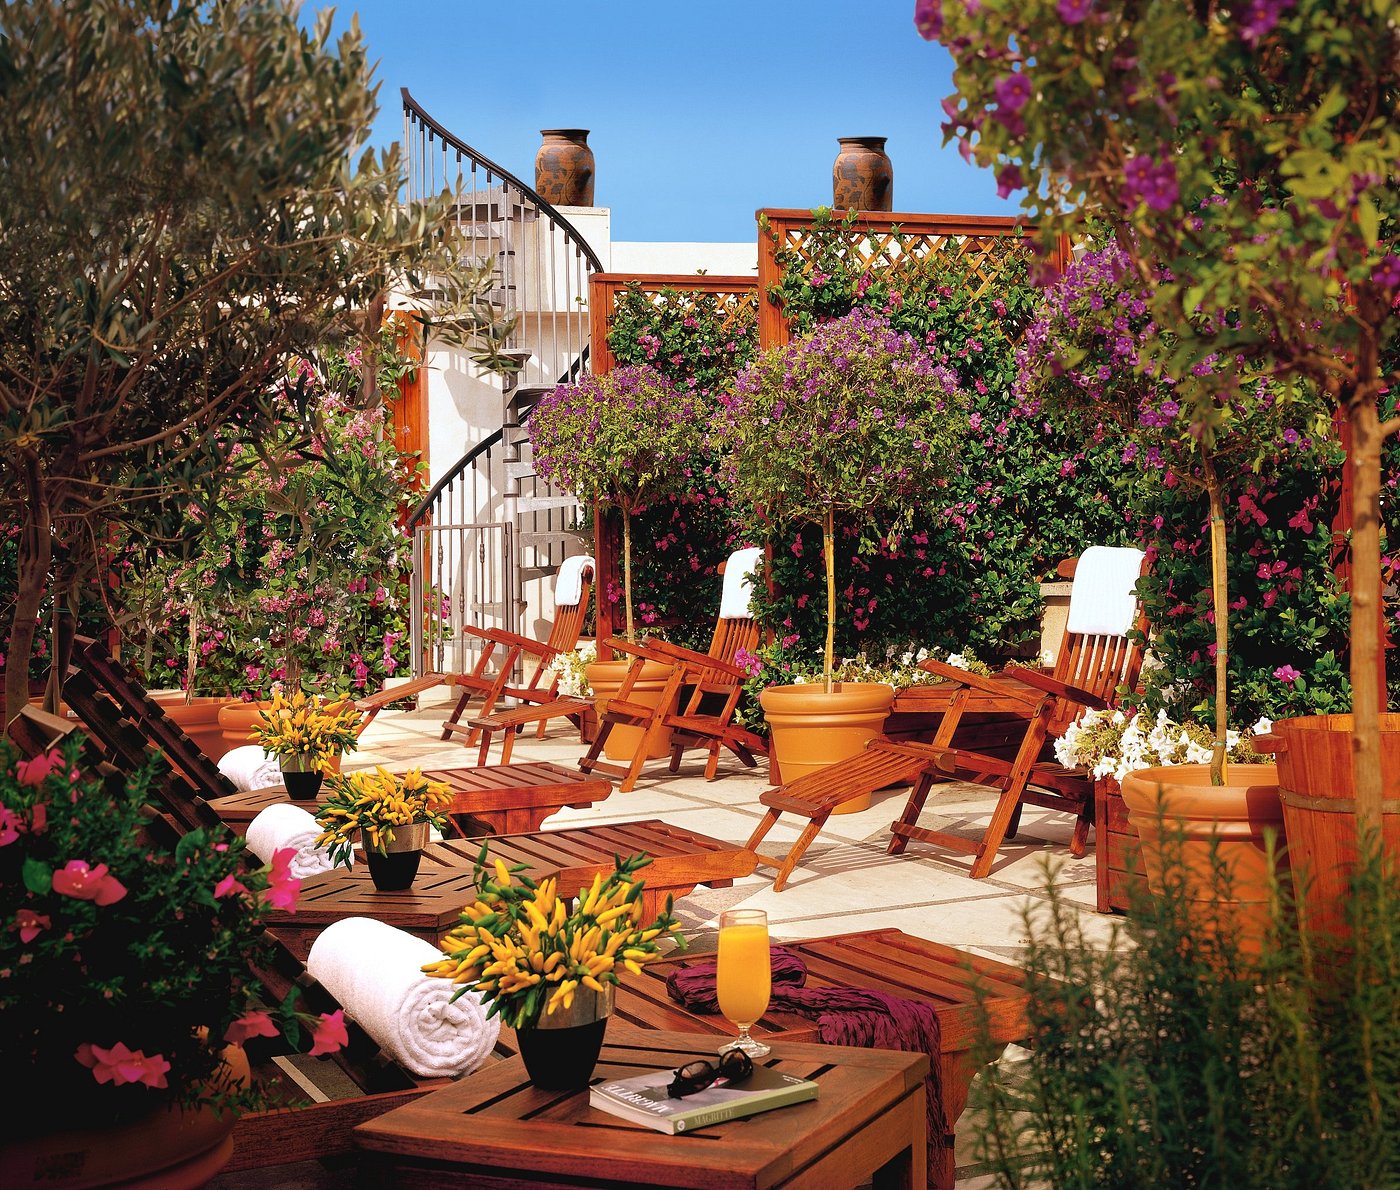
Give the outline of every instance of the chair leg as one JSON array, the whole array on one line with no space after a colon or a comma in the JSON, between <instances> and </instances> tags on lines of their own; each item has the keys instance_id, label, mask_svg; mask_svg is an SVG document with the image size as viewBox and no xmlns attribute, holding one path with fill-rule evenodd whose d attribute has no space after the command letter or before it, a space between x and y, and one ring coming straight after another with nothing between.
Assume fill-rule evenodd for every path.
<instances>
[{"instance_id":1,"label":"chair leg","mask_svg":"<svg viewBox=\"0 0 1400 1190\"><path fill-rule=\"evenodd\" d=\"M457 724L477 692L465 687L463 692L459 697L457 703L444 724L440 740L447 741L452 738L451 726Z\"/></svg>"},{"instance_id":2,"label":"chair leg","mask_svg":"<svg viewBox=\"0 0 1400 1190\"><path fill-rule=\"evenodd\" d=\"M1018 801L1016 805L1007 828L1006 837L1010 839L1014 839L1019 829L1024 803Z\"/></svg>"},{"instance_id":3,"label":"chair leg","mask_svg":"<svg viewBox=\"0 0 1400 1190\"><path fill-rule=\"evenodd\" d=\"M781 860L764 855L757 850L760 843L779 819L781 811L770 807L744 846L746 850L753 851L760 862L778 869L772 886L775 892L782 891L789 877L807 848L819 833L830 813L829 809L815 814Z\"/></svg>"},{"instance_id":4,"label":"chair leg","mask_svg":"<svg viewBox=\"0 0 1400 1190\"><path fill-rule=\"evenodd\" d=\"M887 855L899 855L904 853L909 839L907 834L899 832L898 828L902 826L911 828L916 827L923 810L928 794L933 782L933 773L924 771L918 778L911 789L903 812L898 820L891 827L893 834L887 846Z\"/></svg>"},{"instance_id":5,"label":"chair leg","mask_svg":"<svg viewBox=\"0 0 1400 1190\"><path fill-rule=\"evenodd\" d=\"M1070 845L1070 855L1075 858L1081 858L1086 854L1089 829L1094 824L1095 814L1094 800L1091 794L1084 799L1077 817Z\"/></svg>"}]
</instances>

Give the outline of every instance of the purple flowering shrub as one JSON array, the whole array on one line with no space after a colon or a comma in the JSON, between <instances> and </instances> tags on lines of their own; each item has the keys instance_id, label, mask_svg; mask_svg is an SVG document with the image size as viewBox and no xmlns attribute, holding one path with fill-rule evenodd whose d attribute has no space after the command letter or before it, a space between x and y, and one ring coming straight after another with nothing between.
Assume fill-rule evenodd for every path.
<instances>
[{"instance_id":1,"label":"purple flowering shrub","mask_svg":"<svg viewBox=\"0 0 1400 1190\"><path fill-rule=\"evenodd\" d=\"M185 512L189 530L198 532L198 554L149 548L126 559L123 569L124 630L147 648L129 651L151 687L183 687L197 694L265 696L275 682L324 693L374 691L409 664L408 583L412 550L398 517L411 488L383 404L359 408L360 356L331 349L318 360L296 361L289 386L275 400L312 402L317 411L317 436L306 440L290 411L279 432L258 446L234 446L218 493L206 501L192 501ZM429 630L439 631L434 607Z\"/></svg>"},{"instance_id":2,"label":"purple flowering shrub","mask_svg":"<svg viewBox=\"0 0 1400 1190\"><path fill-rule=\"evenodd\" d=\"M880 540L907 527L915 507L941 486L956 462L958 444L966 432L966 398L952 372L911 336L894 330L884 317L859 308L785 345L760 354L736 379L733 393L723 395L714 431L724 453L723 475L728 492L756 513L755 527L804 523L821 525L827 584L834 578L835 522L857 529L857 552L878 547ZM827 596L824 673L830 678L836 615L835 598Z\"/></svg>"},{"instance_id":3,"label":"purple flowering shrub","mask_svg":"<svg viewBox=\"0 0 1400 1190\"><path fill-rule=\"evenodd\" d=\"M661 631L675 643L702 651L708 648L722 588L717 566L741 545L738 521L716 475L714 452L704 443L681 472L681 486L673 496L653 501L633 518L634 553L632 582L637 620L644 629ZM651 364L679 388L691 392L706 423L717 406L715 395L757 351L756 313L750 308L729 309L716 294L667 288L654 295L634 286L620 294L609 323L608 345L618 365Z\"/></svg>"},{"instance_id":4,"label":"purple flowering shrub","mask_svg":"<svg viewBox=\"0 0 1400 1190\"><path fill-rule=\"evenodd\" d=\"M698 461L703 442L704 411L702 402L651 365L626 365L601 376L587 375L575 384L559 386L539 402L529 419L529 436L538 473L587 504L597 502L620 509L623 520L623 599L627 639L634 639L634 605L632 595L632 517L645 506L675 495L686 483L686 471ZM616 593L603 591L602 598L613 598Z\"/></svg>"}]
</instances>

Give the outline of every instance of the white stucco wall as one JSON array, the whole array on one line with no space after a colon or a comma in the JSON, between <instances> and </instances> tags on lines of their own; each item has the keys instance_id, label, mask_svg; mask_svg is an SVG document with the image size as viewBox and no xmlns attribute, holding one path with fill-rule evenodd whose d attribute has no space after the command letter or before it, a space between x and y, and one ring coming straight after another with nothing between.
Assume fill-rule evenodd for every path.
<instances>
[{"instance_id":1,"label":"white stucco wall","mask_svg":"<svg viewBox=\"0 0 1400 1190\"><path fill-rule=\"evenodd\" d=\"M692 274L702 270L712 275L729 276L757 275L757 239L752 243L662 242L612 242L609 268L611 272L639 275L656 274Z\"/></svg>"}]
</instances>

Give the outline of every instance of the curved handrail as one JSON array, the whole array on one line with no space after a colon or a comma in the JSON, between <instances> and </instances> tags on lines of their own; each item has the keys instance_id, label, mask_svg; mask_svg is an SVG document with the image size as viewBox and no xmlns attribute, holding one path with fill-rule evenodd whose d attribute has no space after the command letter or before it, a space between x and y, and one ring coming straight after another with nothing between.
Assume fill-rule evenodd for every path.
<instances>
[{"instance_id":1,"label":"curved handrail","mask_svg":"<svg viewBox=\"0 0 1400 1190\"><path fill-rule=\"evenodd\" d=\"M401 97L406 111L410 112L432 133L439 137L443 142L463 155L472 159L508 183L516 187L535 204L574 241L595 271L605 271L601 261L583 236L566 217L519 178L466 144L447 130L427 113L412 97L407 87L401 87Z\"/></svg>"},{"instance_id":2,"label":"curved handrail","mask_svg":"<svg viewBox=\"0 0 1400 1190\"><path fill-rule=\"evenodd\" d=\"M430 508L450 485L462 476L476 459L504 441L504 426L481 441L435 484L408 516L406 526L410 533L428 513Z\"/></svg>"}]
</instances>

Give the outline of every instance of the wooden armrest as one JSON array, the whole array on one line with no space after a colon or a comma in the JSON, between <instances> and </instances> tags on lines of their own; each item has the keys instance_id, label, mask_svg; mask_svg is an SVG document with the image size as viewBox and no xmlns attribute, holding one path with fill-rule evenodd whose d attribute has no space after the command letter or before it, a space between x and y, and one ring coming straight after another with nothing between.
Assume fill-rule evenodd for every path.
<instances>
[{"instance_id":1,"label":"wooden armrest","mask_svg":"<svg viewBox=\"0 0 1400 1190\"><path fill-rule=\"evenodd\" d=\"M1099 710L1105 709L1110 705L1108 701L1098 695L1062 682L1048 674L1009 663L1002 672L1017 681L1071 701Z\"/></svg>"},{"instance_id":2,"label":"wooden armrest","mask_svg":"<svg viewBox=\"0 0 1400 1190\"><path fill-rule=\"evenodd\" d=\"M1000 698L1007 698L1026 703L1029 707L1039 701L1039 697L1025 690L1016 689L1014 685L978 674L932 659L928 659L919 663L920 667L945 679Z\"/></svg>"},{"instance_id":3,"label":"wooden armrest","mask_svg":"<svg viewBox=\"0 0 1400 1190\"><path fill-rule=\"evenodd\" d=\"M356 699L353 704L357 710L363 713L371 710L376 711L396 701L409 697L448 681L448 675L441 673L430 673L394 688L388 688L371 695Z\"/></svg>"},{"instance_id":4,"label":"wooden armrest","mask_svg":"<svg viewBox=\"0 0 1400 1190\"><path fill-rule=\"evenodd\" d=\"M714 663L714 659L707 654L685 648L667 641L647 639L644 643L648 647L680 660L699 665L706 665Z\"/></svg>"},{"instance_id":5,"label":"wooden armrest","mask_svg":"<svg viewBox=\"0 0 1400 1190\"><path fill-rule=\"evenodd\" d=\"M669 666L674 664L674 659L655 651L648 642L628 642L624 639L618 638L609 638L605 643L606 647L640 659L649 660Z\"/></svg>"}]
</instances>

